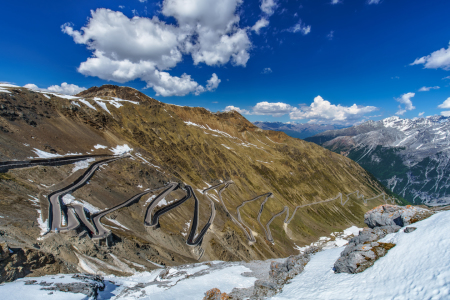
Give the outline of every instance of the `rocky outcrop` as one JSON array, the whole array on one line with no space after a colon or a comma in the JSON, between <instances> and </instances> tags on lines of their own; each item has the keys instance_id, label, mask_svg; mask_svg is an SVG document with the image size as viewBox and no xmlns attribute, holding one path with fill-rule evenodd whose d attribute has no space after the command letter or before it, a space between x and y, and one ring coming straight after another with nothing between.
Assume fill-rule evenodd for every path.
<instances>
[{"instance_id":1,"label":"rocky outcrop","mask_svg":"<svg viewBox=\"0 0 450 300\"><path fill-rule=\"evenodd\" d=\"M377 207L365 213L364 218L365 218L364 222L371 228L383 226L392 226L396 225L401 227L406 226L429 217L432 213L431 211L422 208L409 205L404 207L395 205L389 205L385 204Z\"/></svg>"},{"instance_id":2,"label":"rocky outcrop","mask_svg":"<svg viewBox=\"0 0 450 300\"><path fill-rule=\"evenodd\" d=\"M388 250L394 247L394 244L376 242L390 233L397 232L402 227L395 225L390 226L384 226L373 229L366 228L357 236L352 239L341 254L341 257L335 262L334 267L336 273L348 273L352 274L361 272L373 265L375 261L386 254Z\"/></svg>"},{"instance_id":3,"label":"rocky outcrop","mask_svg":"<svg viewBox=\"0 0 450 300\"><path fill-rule=\"evenodd\" d=\"M57 291L75 293L81 293L87 295L91 299L97 299L98 291L103 291L105 287L105 284L102 276L97 275L81 274L76 274L71 277L81 282L63 283L55 283L47 287L40 288L42 289L40 290Z\"/></svg>"},{"instance_id":4,"label":"rocky outcrop","mask_svg":"<svg viewBox=\"0 0 450 300\"><path fill-rule=\"evenodd\" d=\"M303 253L299 255L295 256L289 256L284 263L276 262L272 262L270 267L269 276L270 279L267 281L261 280L257 280L254 285L253 295L249 298L255 300L264 299L267 297L271 297L280 292L285 284L291 279L295 276L303 272L305 265L310 261L311 255L319 251L320 249L316 247L310 247Z\"/></svg>"},{"instance_id":5,"label":"rocky outcrop","mask_svg":"<svg viewBox=\"0 0 450 300\"><path fill-rule=\"evenodd\" d=\"M365 223L371 228L366 228L357 236L351 239L349 243L341 254L340 258L335 262L334 267L336 273L349 273L353 274L362 272L374 264L376 260L385 255L396 244L379 242L380 239L384 238L387 234L399 231L402 227L424 219L430 216L432 212L423 208L415 207L409 205L404 207L386 204L377 207L369 211L365 214ZM408 233L416 229L409 227L404 230Z\"/></svg>"},{"instance_id":6,"label":"rocky outcrop","mask_svg":"<svg viewBox=\"0 0 450 300\"><path fill-rule=\"evenodd\" d=\"M42 252L35 249L21 248L15 248L11 249L5 242L0 242L0 283L13 281L26 276L36 270L36 269L45 268L48 274L64 273L67 272L67 268L51 254Z\"/></svg>"},{"instance_id":7,"label":"rocky outcrop","mask_svg":"<svg viewBox=\"0 0 450 300\"><path fill-rule=\"evenodd\" d=\"M209 289L206 293L205 291L205 298L204 296L203 300L226 300L231 298L225 293L221 293L220 289L214 288L210 290Z\"/></svg>"}]
</instances>

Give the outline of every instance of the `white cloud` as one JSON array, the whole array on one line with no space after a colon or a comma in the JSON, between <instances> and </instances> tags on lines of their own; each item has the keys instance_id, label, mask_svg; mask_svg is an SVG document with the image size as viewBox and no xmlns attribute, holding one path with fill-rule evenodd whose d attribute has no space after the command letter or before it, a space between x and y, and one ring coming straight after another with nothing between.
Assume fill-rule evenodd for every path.
<instances>
[{"instance_id":1,"label":"white cloud","mask_svg":"<svg viewBox=\"0 0 450 300\"><path fill-rule=\"evenodd\" d=\"M445 109L449 109L450 107L450 97L446 99L442 104L438 105L438 108Z\"/></svg>"},{"instance_id":2,"label":"white cloud","mask_svg":"<svg viewBox=\"0 0 450 300\"><path fill-rule=\"evenodd\" d=\"M368 0L368 4L379 4L381 1L382 0Z\"/></svg>"},{"instance_id":3,"label":"white cloud","mask_svg":"<svg viewBox=\"0 0 450 300\"><path fill-rule=\"evenodd\" d=\"M252 109L254 115L271 115L274 117L278 117L286 114L290 112L295 108L290 105L285 103L280 102L274 103L270 103L265 101L257 103Z\"/></svg>"},{"instance_id":4,"label":"white cloud","mask_svg":"<svg viewBox=\"0 0 450 300\"><path fill-rule=\"evenodd\" d=\"M398 98L395 98L396 101L400 103L399 108L399 110L395 113L398 115L402 115L407 111L409 111L415 109L415 108L412 103L411 98L415 97L415 93L413 93L409 92L402 95ZM402 103L404 106L403 108L401 105Z\"/></svg>"},{"instance_id":5,"label":"white cloud","mask_svg":"<svg viewBox=\"0 0 450 300\"><path fill-rule=\"evenodd\" d=\"M450 70L450 44L447 49L443 48L434 52L427 56L425 56L418 58L412 63L409 65L414 65L423 64L425 69L426 68L431 69L436 69L441 68L445 70Z\"/></svg>"},{"instance_id":6,"label":"white cloud","mask_svg":"<svg viewBox=\"0 0 450 300\"><path fill-rule=\"evenodd\" d=\"M295 120L310 119L310 123L330 123L351 124L360 120L364 114L377 110L377 108L373 106L359 106L355 104L349 107L331 104L328 100L324 100L321 96L317 96L314 101L310 106L304 106L299 109L295 108L289 115L291 119Z\"/></svg>"},{"instance_id":7,"label":"white cloud","mask_svg":"<svg viewBox=\"0 0 450 300\"><path fill-rule=\"evenodd\" d=\"M267 27L269 25L269 21L266 18L262 18L256 22L255 25L254 25L250 28L258 34L260 33L261 28Z\"/></svg>"},{"instance_id":8,"label":"white cloud","mask_svg":"<svg viewBox=\"0 0 450 300\"><path fill-rule=\"evenodd\" d=\"M60 86L58 85L53 85L45 89L46 88L39 88L37 85L33 84L27 84L23 87L33 90L41 91L45 91L63 94L68 95L74 95L79 93L87 89L84 87L80 87L74 84L69 84L65 82L63 82Z\"/></svg>"},{"instance_id":9,"label":"white cloud","mask_svg":"<svg viewBox=\"0 0 450 300\"><path fill-rule=\"evenodd\" d=\"M69 84L65 82L63 82L60 86L56 85L53 85L47 88L49 91L58 93L63 94L70 95L74 95L79 93L82 91L86 90L86 88L84 87L80 87L74 84Z\"/></svg>"},{"instance_id":10,"label":"white cloud","mask_svg":"<svg viewBox=\"0 0 450 300\"><path fill-rule=\"evenodd\" d=\"M421 112L417 115L420 117L422 117L423 116L425 112Z\"/></svg>"},{"instance_id":11,"label":"white cloud","mask_svg":"<svg viewBox=\"0 0 450 300\"><path fill-rule=\"evenodd\" d=\"M239 107L231 106L227 106L224 111L231 111L233 110L239 112L240 114L244 114L248 115L251 114L250 111L249 111L245 109L240 109Z\"/></svg>"},{"instance_id":12,"label":"white cloud","mask_svg":"<svg viewBox=\"0 0 450 300\"><path fill-rule=\"evenodd\" d=\"M273 72L271 68L264 68L262 72L260 73L265 74L269 74Z\"/></svg>"},{"instance_id":13,"label":"white cloud","mask_svg":"<svg viewBox=\"0 0 450 300\"><path fill-rule=\"evenodd\" d=\"M207 81L206 89L209 91L214 91L219 85L221 81L215 73L213 73L211 79L207 80Z\"/></svg>"},{"instance_id":14,"label":"white cloud","mask_svg":"<svg viewBox=\"0 0 450 300\"><path fill-rule=\"evenodd\" d=\"M24 85L24 87L29 89L32 90L41 90L37 85L33 84L29 83L31 84L28 84Z\"/></svg>"},{"instance_id":15,"label":"white cloud","mask_svg":"<svg viewBox=\"0 0 450 300\"><path fill-rule=\"evenodd\" d=\"M328 39L331 40L334 38L334 31L330 31L330 32L327 36Z\"/></svg>"},{"instance_id":16,"label":"white cloud","mask_svg":"<svg viewBox=\"0 0 450 300\"><path fill-rule=\"evenodd\" d=\"M191 31L188 35L184 46L186 52L191 54L195 65L203 62L210 66L227 64L230 60L235 65L245 66L249 58L249 51L251 43L248 37L247 30L239 28L238 25L240 18L236 11L238 7L242 4L242 0L164 0L163 4L162 13L166 16L172 16L177 20L179 27Z\"/></svg>"},{"instance_id":17,"label":"white cloud","mask_svg":"<svg viewBox=\"0 0 450 300\"><path fill-rule=\"evenodd\" d=\"M450 117L450 111L442 111L441 114L442 116L446 117Z\"/></svg>"},{"instance_id":18,"label":"white cloud","mask_svg":"<svg viewBox=\"0 0 450 300\"><path fill-rule=\"evenodd\" d=\"M276 1L274 0L261 0L261 5L260 7L263 12L269 16L270 16L274 13L276 8L278 5Z\"/></svg>"},{"instance_id":19,"label":"white cloud","mask_svg":"<svg viewBox=\"0 0 450 300\"><path fill-rule=\"evenodd\" d=\"M450 76L445 76L447 77L442 78L443 80L450 79Z\"/></svg>"},{"instance_id":20,"label":"white cloud","mask_svg":"<svg viewBox=\"0 0 450 300\"><path fill-rule=\"evenodd\" d=\"M304 35L306 35L311 32L311 27L312 26L303 24L301 20L299 20L299 21L296 25L286 30L289 32L295 33L300 32Z\"/></svg>"},{"instance_id":21,"label":"white cloud","mask_svg":"<svg viewBox=\"0 0 450 300\"><path fill-rule=\"evenodd\" d=\"M271 103L264 101L256 104L251 110L241 109L239 107L231 106L227 106L224 111L228 111L233 110L240 112L241 114L252 115L271 115L274 117L279 117L288 113L295 109L295 108L288 104L280 102L276 103Z\"/></svg>"},{"instance_id":22,"label":"white cloud","mask_svg":"<svg viewBox=\"0 0 450 300\"><path fill-rule=\"evenodd\" d=\"M140 79L146 82L148 87L153 88L158 95L167 96L181 96L191 93L198 94L209 89L200 85L188 75L184 74L179 77L170 75L167 71L176 66L183 58L183 54L191 54L194 64L205 63L209 65L222 65L230 62L234 65L245 66L250 56L248 52L251 46L246 29L239 28L238 24L240 17L235 13L242 0L164 0L162 6L162 13L168 17L173 17L178 21L176 25L167 24L156 17L151 18L139 17L128 18L121 12L117 12L107 9L98 9L92 12L87 25L78 30L74 30L72 24L64 24L62 28L63 32L73 37L74 41L79 44L85 44L93 52L93 56L89 58L79 66L78 71L83 74L123 83L131 80Z\"/></svg>"},{"instance_id":23,"label":"white cloud","mask_svg":"<svg viewBox=\"0 0 450 300\"><path fill-rule=\"evenodd\" d=\"M420 88L419 91L423 92L430 91L432 89L437 89L441 88L439 86L429 87L423 86L425 87Z\"/></svg>"},{"instance_id":24,"label":"white cloud","mask_svg":"<svg viewBox=\"0 0 450 300\"><path fill-rule=\"evenodd\" d=\"M331 4L334 5L340 3L342 3L342 1L338 0L331 0Z\"/></svg>"},{"instance_id":25,"label":"white cloud","mask_svg":"<svg viewBox=\"0 0 450 300\"><path fill-rule=\"evenodd\" d=\"M139 2L143 3L147 2L147 0L139 0Z\"/></svg>"}]
</instances>

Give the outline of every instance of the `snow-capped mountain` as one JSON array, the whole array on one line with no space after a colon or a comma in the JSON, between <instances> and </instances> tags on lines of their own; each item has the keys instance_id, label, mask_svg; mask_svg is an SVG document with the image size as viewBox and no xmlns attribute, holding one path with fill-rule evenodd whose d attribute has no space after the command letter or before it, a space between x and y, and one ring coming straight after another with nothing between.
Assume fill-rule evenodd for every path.
<instances>
[{"instance_id":1,"label":"snow-capped mountain","mask_svg":"<svg viewBox=\"0 0 450 300\"><path fill-rule=\"evenodd\" d=\"M404 119L395 116L378 121L370 121L345 129L324 132L306 140L317 143L331 150L345 155L354 160L371 172L390 189L413 203L422 203L430 205L450 204L449 186L450 163L450 118L441 116L432 116L424 118Z\"/></svg>"},{"instance_id":2,"label":"snow-capped mountain","mask_svg":"<svg viewBox=\"0 0 450 300\"><path fill-rule=\"evenodd\" d=\"M322 132L329 130L341 129L347 127L343 125L319 124L311 123L294 123L272 122L267 122L257 121L252 123L261 129L268 130L281 131L292 137L303 139L307 138Z\"/></svg>"}]
</instances>

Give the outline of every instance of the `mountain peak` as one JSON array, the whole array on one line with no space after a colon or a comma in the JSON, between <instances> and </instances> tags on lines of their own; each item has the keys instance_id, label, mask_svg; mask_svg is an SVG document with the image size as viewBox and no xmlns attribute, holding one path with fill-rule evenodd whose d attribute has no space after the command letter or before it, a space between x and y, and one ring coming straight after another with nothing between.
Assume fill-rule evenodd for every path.
<instances>
[{"instance_id":1,"label":"mountain peak","mask_svg":"<svg viewBox=\"0 0 450 300\"><path fill-rule=\"evenodd\" d=\"M160 103L160 102L152 98L133 88L107 84L109 85L103 85L99 87L95 86L92 87L77 94L76 96L81 97L87 98L102 97L114 97L126 100L130 100L134 101L143 102L148 101L146 102Z\"/></svg>"}]
</instances>

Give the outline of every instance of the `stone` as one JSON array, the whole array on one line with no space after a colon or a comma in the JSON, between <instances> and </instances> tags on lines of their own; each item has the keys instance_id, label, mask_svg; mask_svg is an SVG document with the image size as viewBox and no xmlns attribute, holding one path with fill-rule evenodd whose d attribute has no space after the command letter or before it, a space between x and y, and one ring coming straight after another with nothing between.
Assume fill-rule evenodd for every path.
<instances>
[{"instance_id":1,"label":"stone","mask_svg":"<svg viewBox=\"0 0 450 300\"><path fill-rule=\"evenodd\" d=\"M404 230L405 233L409 233L414 231L418 228L414 227L406 227Z\"/></svg>"},{"instance_id":2,"label":"stone","mask_svg":"<svg viewBox=\"0 0 450 300\"><path fill-rule=\"evenodd\" d=\"M214 288L212 289L211 289L206 292L205 293L205 298L204 296L203 300L226 300L231 298L225 293L221 293L221 292L218 288Z\"/></svg>"}]
</instances>

